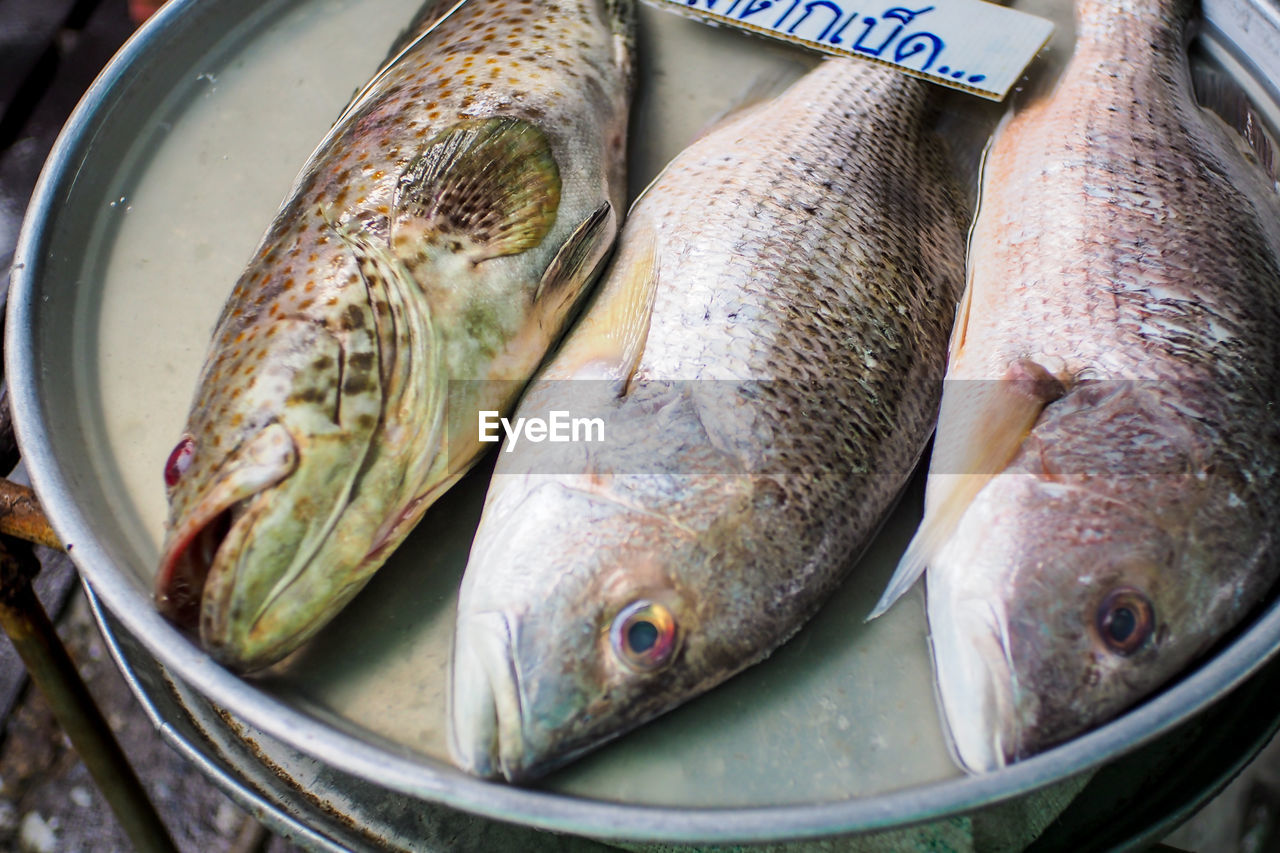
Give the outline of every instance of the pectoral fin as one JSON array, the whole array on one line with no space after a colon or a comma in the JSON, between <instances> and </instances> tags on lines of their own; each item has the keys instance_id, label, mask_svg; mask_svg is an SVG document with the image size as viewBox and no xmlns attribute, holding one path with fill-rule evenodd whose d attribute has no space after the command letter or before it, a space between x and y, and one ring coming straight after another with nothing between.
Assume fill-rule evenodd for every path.
<instances>
[{"instance_id":1,"label":"pectoral fin","mask_svg":"<svg viewBox=\"0 0 1280 853\"><path fill-rule=\"evenodd\" d=\"M985 485L1008 466L1046 406L1066 392L1062 383L1040 365L1029 360L1018 360L1001 380L952 380L944 391L927 488L923 521L903 555L887 587L868 619L879 616L913 585L953 533L963 513Z\"/></svg>"},{"instance_id":2,"label":"pectoral fin","mask_svg":"<svg viewBox=\"0 0 1280 853\"><path fill-rule=\"evenodd\" d=\"M604 285L543 375L543 379L591 376L620 380L624 389L640 363L648 336L658 278L656 245L651 231L641 227L632 229L609 270Z\"/></svg>"},{"instance_id":3,"label":"pectoral fin","mask_svg":"<svg viewBox=\"0 0 1280 853\"><path fill-rule=\"evenodd\" d=\"M548 298L576 297L608 250L617 231L617 218L611 204L607 200L580 224L561 247L546 269L534 294L534 302Z\"/></svg>"},{"instance_id":4,"label":"pectoral fin","mask_svg":"<svg viewBox=\"0 0 1280 853\"><path fill-rule=\"evenodd\" d=\"M560 199L561 183L558 167L546 137L538 127L526 121L507 118L462 121L434 137L401 175L394 202L392 251L413 271L431 252L450 251L462 254L474 263L501 256L516 254L538 245L554 224Z\"/></svg>"}]
</instances>

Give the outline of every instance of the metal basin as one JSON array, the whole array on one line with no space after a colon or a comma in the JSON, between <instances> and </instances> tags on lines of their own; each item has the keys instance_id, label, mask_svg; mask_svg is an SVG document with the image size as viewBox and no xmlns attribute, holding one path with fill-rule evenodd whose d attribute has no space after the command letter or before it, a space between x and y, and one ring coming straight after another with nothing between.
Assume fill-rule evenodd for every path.
<instances>
[{"instance_id":1,"label":"metal basin","mask_svg":"<svg viewBox=\"0 0 1280 853\"><path fill-rule=\"evenodd\" d=\"M469 813L519 825L599 838L693 843L795 839L864 834L965 815L994 815L1017 798L1039 797L1063 807L1094 772L1159 739L1171 743L1271 660L1280 646L1280 606L1272 599L1210 659L1148 702L1098 730L995 774L966 778L949 763L935 713L919 596L867 627L860 623L919 517L919 490L912 490L829 607L773 658L689 705L530 789L476 780L443 760L443 687L456 588L483 494L486 471L477 471L437 506L365 592L306 648L263 675L245 680L223 669L154 612L149 596L163 502L159 471L181 423L213 318L298 167L355 86L366 78L418 0L386 0L376 21L353 0L175 0L130 42L90 91L61 136L37 188L18 250L9 305L6 363L22 450L41 501L100 605L103 625L143 702L171 741L241 799L311 845L415 846ZM740 38L646 8L643 23L645 76L633 128L632 186L639 188L706 120L742 94L753 77L797 74L811 58ZM1208 2L1202 52L1235 76L1274 119L1280 95L1280 12L1266 0ZM1272 712L1205 776L1202 794L1272 731Z\"/></svg>"}]
</instances>

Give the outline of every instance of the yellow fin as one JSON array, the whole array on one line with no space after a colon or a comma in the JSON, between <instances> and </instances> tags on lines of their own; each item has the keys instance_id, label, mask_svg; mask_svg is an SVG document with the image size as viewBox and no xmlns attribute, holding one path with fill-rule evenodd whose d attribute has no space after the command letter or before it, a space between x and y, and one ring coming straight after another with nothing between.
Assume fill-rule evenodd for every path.
<instances>
[{"instance_id":1,"label":"yellow fin","mask_svg":"<svg viewBox=\"0 0 1280 853\"><path fill-rule=\"evenodd\" d=\"M1014 362L1001 380L952 380L944 391L926 493L924 517L881 598L867 618L872 619L882 614L915 583L955 530L959 520L982 488L1009 465L1046 406L1066 392L1062 383L1038 363L1025 359Z\"/></svg>"},{"instance_id":2,"label":"yellow fin","mask_svg":"<svg viewBox=\"0 0 1280 853\"><path fill-rule=\"evenodd\" d=\"M658 277L655 239L652 230L642 227L624 232L623 243L608 272L602 287L544 374L544 378L572 378L589 374L594 378L621 380L624 389L639 364L647 341Z\"/></svg>"}]
</instances>

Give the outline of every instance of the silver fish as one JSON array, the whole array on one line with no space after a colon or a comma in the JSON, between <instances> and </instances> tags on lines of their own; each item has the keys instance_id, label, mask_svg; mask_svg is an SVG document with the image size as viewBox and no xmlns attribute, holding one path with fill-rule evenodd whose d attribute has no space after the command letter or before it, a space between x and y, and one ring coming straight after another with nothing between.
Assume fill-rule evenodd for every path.
<instances>
[{"instance_id":1,"label":"silver fish","mask_svg":"<svg viewBox=\"0 0 1280 853\"><path fill-rule=\"evenodd\" d=\"M936 416L946 342L962 278L965 207L931 123L936 114L928 85L871 64L829 59L773 101L733 115L678 156L633 207L615 259L597 299L520 403L517 418L564 411L600 416L604 442L520 444L500 458L461 588L451 676L450 739L454 761L472 773L521 781L545 772L691 698L768 655L813 614L870 539L919 458Z\"/></svg>"},{"instance_id":2,"label":"silver fish","mask_svg":"<svg viewBox=\"0 0 1280 853\"><path fill-rule=\"evenodd\" d=\"M211 654L239 670L260 667L283 657L317 631L359 590L435 499L475 461L483 446L468 425L477 409L507 410L556 337L615 236L624 197L624 155L634 17L633 0L471 0L453 5L429 3L388 62L350 105L311 158L231 295L215 331L185 432L165 467L171 512L156 587L156 604L170 619L195 631Z\"/></svg>"},{"instance_id":3,"label":"silver fish","mask_svg":"<svg viewBox=\"0 0 1280 853\"><path fill-rule=\"evenodd\" d=\"M930 632L941 704L959 760L974 772L994 769L1061 742L1122 712L1187 668L1247 614L1277 577L1275 492L1280 442L1274 410L1280 383L1280 201L1269 178L1220 119L1196 104L1184 45L1191 0L1079 0L1076 52L1055 87L1021 107L994 140L987 159L969 256L969 282L956 328L921 525L879 609L910 585L925 567Z\"/></svg>"}]
</instances>

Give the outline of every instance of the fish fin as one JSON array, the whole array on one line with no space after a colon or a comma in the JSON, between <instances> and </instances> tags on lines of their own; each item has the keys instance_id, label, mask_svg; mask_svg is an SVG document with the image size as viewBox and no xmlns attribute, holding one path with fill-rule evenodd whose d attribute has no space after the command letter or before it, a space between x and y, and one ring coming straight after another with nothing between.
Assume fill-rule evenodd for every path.
<instances>
[{"instance_id":1,"label":"fish fin","mask_svg":"<svg viewBox=\"0 0 1280 853\"><path fill-rule=\"evenodd\" d=\"M626 298L617 315L622 321L615 329L614 339L620 348L620 376L624 381L623 394L639 366L648 338L659 276L657 258L656 243L650 242L643 254L639 255L636 262L628 271L623 283L625 288Z\"/></svg>"},{"instance_id":2,"label":"fish fin","mask_svg":"<svg viewBox=\"0 0 1280 853\"><path fill-rule=\"evenodd\" d=\"M610 246L617 229L617 217L612 205L607 200L582 221L557 252L544 272L533 297L535 302L555 295L568 287L571 298L580 293L584 283L588 281Z\"/></svg>"},{"instance_id":3,"label":"fish fin","mask_svg":"<svg viewBox=\"0 0 1280 853\"><path fill-rule=\"evenodd\" d=\"M1011 118L1014 111L1007 109L997 115L990 110L995 104L984 105L975 113L965 110L951 109L944 103L933 132L932 141L943 153L944 161L957 178L957 185L967 207L966 219L971 229L973 217L970 213L979 209L982 181L988 155L994 140ZM945 97L969 97L963 93L948 92Z\"/></svg>"},{"instance_id":4,"label":"fish fin","mask_svg":"<svg viewBox=\"0 0 1280 853\"><path fill-rule=\"evenodd\" d=\"M955 316L948 351L948 364L951 365L956 363L965 343L973 298L972 269L966 271L966 285L955 310Z\"/></svg>"},{"instance_id":5,"label":"fish fin","mask_svg":"<svg viewBox=\"0 0 1280 853\"><path fill-rule=\"evenodd\" d=\"M462 5L454 0L427 0L419 9L410 23L400 32L383 61L382 68L389 68L406 52L418 44L423 36L431 32L441 21L449 16Z\"/></svg>"},{"instance_id":6,"label":"fish fin","mask_svg":"<svg viewBox=\"0 0 1280 853\"><path fill-rule=\"evenodd\" d=\"M374 75L363 87L358 87L325 136L313 151L308 160L312 160L344 129L345 123L357 109L362 106L401 59L427 37L445 20L450 17L469 0L429 0L418 12L413 23L402 32L388 53L387 57ZM290 191L290 197L297 191L300 176Z\"/></svg>"},{"instance_id":7,"label":"fish fin","mask_svg":"<svg viewBox=\"0 0 1280 853\"><path fill-rule=\"evenodd\" d=\"M543 378L567 378L591 373L599 378L621 380L624 394L628 383L638 367L647 342L658 277L656 243L652 230L634 227L616 256L602 288L549 366Z\"/></svg>"},{"instance_id":8,"label":"fish fin","mask_svg":"<svg viewBox=\"0 0 1280 853\"><path fill-rule=\"evenodd\" d=\"M1224 73L1203 63L1195 63L1192 67L1192 80L1196 97L1201 106L1223 120L1235 133L1237 143L1247 158L1255 161L1273 182L1280 180L1280 163L1277 159L1278 144L1268 131L1260 115L1240 85Z\"/></svg>"},{"instance_id":9,"label":"fish fin","mask_svg":"<svg viewBox=\"0 0 1280 853\"><path fill-rule=\"evenodd\" d=\"M1014 362L1001 380L953 380L944 391L926 493L924 517L880 599L867 618L871 620L882 614L915 583L951 536L965 511L984 486L1011 462L1045 407L1066 392L1062 382L1040 365L1026 358Z\"/></svg>"},{"instance_id":10,"label":"fish fin","mask_svg":"<svg viewBox=\"0 0 1280 853\"><path fill-rule=\"evenodd\" d=\"M964 347L974 294L973 273L971 265L966 262L966 279L965 286L956 309L948 351L948 365L955 365ZM987 160L991 150L992 141L1001 134L1012 120L1015 111L1008 109L1004 113L990 137L982 149L980 158L976 166L977 172L977 196L973 205L974 215L970 218L966 239L966 258L971 258L974 235L985 189L985 180L987 176Z\"/></svg>"},{"instance_id":11,"label":"fish fin","mask_svg":"<svg viewBox=\"0 0 1280 853\"><path fill-rule=\"evenodd\" d=\"M461 253L475 263L501 256L517 254L538 245L554 224L560 199L561 181L557 164L545 135L538 127L526 121L507 117L462 121L434 137L401 175L396 193L391 231L391 247L412 271L442 244L450 251Z\"/></svg>"}]
</instances>

